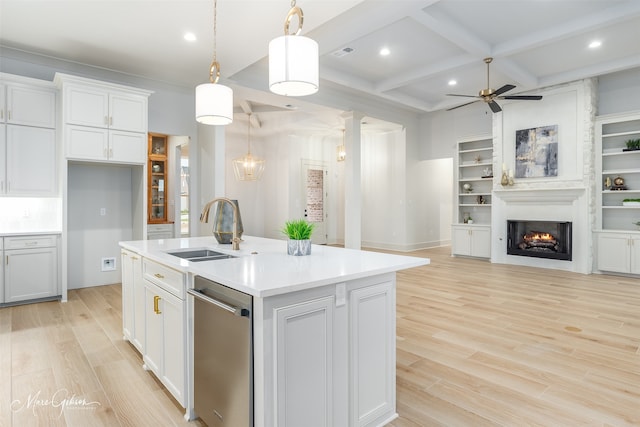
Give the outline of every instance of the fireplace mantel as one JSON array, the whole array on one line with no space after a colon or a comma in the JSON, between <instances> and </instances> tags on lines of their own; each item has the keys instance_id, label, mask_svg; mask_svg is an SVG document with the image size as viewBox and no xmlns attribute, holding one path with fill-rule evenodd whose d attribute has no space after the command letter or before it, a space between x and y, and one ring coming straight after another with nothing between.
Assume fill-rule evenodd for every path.
<instances>
[{"instance_id":1,"label":"fireplace mantel","mask_svg":"<svg viewBox=\"0 0 640 427\"><path fill-rule=\"evenodd\" d=\"M571 187L567 188L537 188L515 189L496 189L492 191L496 196L508 203L529 204L538 204L542 203L549 204L564 204L572 202L583 196L586 191L586 187Z\"/></svg>"}]
</instances>

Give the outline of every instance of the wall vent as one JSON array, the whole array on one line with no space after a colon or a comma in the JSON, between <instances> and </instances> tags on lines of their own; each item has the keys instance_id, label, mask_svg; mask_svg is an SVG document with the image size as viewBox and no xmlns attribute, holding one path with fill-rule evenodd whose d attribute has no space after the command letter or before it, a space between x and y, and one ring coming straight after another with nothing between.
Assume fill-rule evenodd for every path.
<instances>
[{"instance_id":1,"label":"wall vent","mask_svg":"<svg viewBox=\"0 0 640 427\"><path fill-rule=\"evenodd\" d=\"M343 48L333 52L332 55L336 57L342 57L351 53L355 50L354 49L349 47L345 47Z\"/></svg>"}]
</instances>

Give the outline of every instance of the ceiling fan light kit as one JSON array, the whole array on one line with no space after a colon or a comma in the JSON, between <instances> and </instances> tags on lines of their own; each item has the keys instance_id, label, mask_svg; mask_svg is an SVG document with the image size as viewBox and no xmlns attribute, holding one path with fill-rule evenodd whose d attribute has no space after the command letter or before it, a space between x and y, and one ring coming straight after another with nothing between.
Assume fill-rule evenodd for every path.
<instances>
[{"instance_id":1,"label":"ceiling fan light kit","mask_svg":"<svg viewBox=\"0 0 640 427\"><path fill-rule=\"evenodd\" d=\"M269 88L275 94L289 96L304 96L316 93L319 87L319 65L318 44L314 40L300 35L303 24L303 14L302 9L296 6L296 1L292 0L290 10L285 20L284 29L285 34L272 40L269 44ZM291 21L296 15L298 19L298 29L293 35L289 31Z\"/></svg>"},{"instance_id":2,"label":"ceiling fan light kit","mask_svg":"<svg viewBox=\"0 0 640 427\"><path fill-rule=\"evenodd\" d=\"M214 0L214 17L213 24L214 40L213 59L210 66L209 73L209 83L205 83L197 86L195 96L195 113L197 122L208 125L226 125L232 123L233 119L233 92L231 88L218 83L220 76L220 66L216 58L217 1Z\"/></svg>"},{"instance_id":3,"label":"ceiling fan light kit","mask_svg":"<svg viewBox=\"0 0 640 427\"><path fill-rule=\"evenodd\" d=\"M448 94L446 96L453 96L473 98L478 98L476 100L447 109L449 111L459 108L481 101L483 101L489 105L489 107L494 114L502 111L501 107L496 101L496 99L519 100L541 100L543 96L537 95L520 95L502 96L502 94L515 88L516 86L509 84L504 85L496 90L491 89L490 84L490 74L489 65L494 59L490 57L488 57L483 59L487 66L487 88L480 90L478 96L470 95Z\"/></svg>"}]
</instances>

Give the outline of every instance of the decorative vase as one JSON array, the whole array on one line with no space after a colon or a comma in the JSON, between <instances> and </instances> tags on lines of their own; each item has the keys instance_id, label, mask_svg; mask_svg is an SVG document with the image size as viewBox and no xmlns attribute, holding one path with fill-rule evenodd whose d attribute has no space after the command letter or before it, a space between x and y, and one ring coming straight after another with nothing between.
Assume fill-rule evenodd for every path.
<instances>
[{"instance_id":1,"label":"decorative vase","mask_svg":"<svg viewBox=\"0 0 640 427\"><path fill-rule=\"evenodd\" d=\"M228 244L232 243L233 233L233 219L234 209L228 203L218 201L216 205L213 224L213 234L219 244ZM241 238L243 231L243 227L238 202L237 200L231 200L238 208L238 216L237 220L238 232L238 238Z\"/></svg>"},{"instance_id":2,"label":"decorative vase","mask_svg":"<svg viewBox=\"0 0 640 427\"><path fill-rule=\"evenodd\" d=\"M308 240L297 240L289 239L287 243L287 251L288 255L300 256L307 255L311 255L311 240L307 239Z\"/></svg>"},{"instance_id":3,"label":"decorative vase","mask_svg":"<svg viewBox=\"0 0 640 427\"><path fill-rule=\"evenodd\" d=\"M503 171L501 179L501 184L502 186L506 186L509 185L509 181L508 176L506 172L507 171Z\"/></svg>"}]
</instances>

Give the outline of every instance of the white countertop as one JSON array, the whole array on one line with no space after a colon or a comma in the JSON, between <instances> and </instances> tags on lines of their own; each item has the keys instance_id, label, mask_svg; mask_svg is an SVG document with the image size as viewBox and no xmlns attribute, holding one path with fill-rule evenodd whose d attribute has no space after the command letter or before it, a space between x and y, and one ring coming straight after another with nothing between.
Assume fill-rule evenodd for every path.
<instances>
[{"instance_id":1,"label":"white countertop","mask_svg":"<svg viewBox=\"0 0 640 427\"><path fill-rule=\"evenodd\" d=\"M180 271L202 276L219 283L257 297L267 297L382 274L429 264L430 259L340 248L313 244L310 256L287 256L287 242L283 240L268 239L249 236L243 236L239 251L233 251L230 245L217 244L215 237L202 237L120 242L121 247ZM199 262L190 262L168 254L168 250L206 248L236 256L236 258Z\"/></svg>"}]
</instances>

